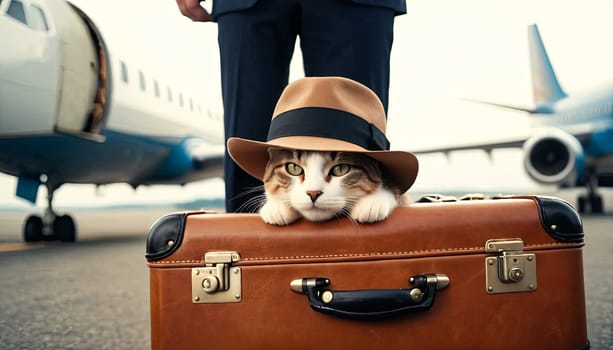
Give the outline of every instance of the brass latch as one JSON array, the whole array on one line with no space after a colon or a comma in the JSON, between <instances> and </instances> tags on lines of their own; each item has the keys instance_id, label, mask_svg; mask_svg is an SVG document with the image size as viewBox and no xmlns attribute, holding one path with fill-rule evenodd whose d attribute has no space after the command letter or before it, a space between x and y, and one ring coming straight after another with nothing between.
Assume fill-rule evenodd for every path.
<instances>
[{"instance_id":1,"label":"brass latch","mask_svg":"<svg viewBox=\"0 0 613 350\"><path fill-rule=\"evenodd\" d=\"M534 253L527 253L523 252L523 241L520 239L493 239L486 242L485 249L486 253L495 254L485 257L486 281L486 291L489 293L506 293L511 292L534 291L537 287L536 264L536 257Z\"/></svg>"},{"instance_id":2,"label":"brass latch","mask_svg":"<svg viewBox=\"0 0 613 350\"><path fill-rule=\"evenodd\" d=\"M240 255L236 252L209 252L204 254L204 260L205 266L200 268L192 268L192 299L193 303L227 303L240 302L242 298L241 289L241 269L232 265L240 260Z\"/></svg>"}]
</instances>

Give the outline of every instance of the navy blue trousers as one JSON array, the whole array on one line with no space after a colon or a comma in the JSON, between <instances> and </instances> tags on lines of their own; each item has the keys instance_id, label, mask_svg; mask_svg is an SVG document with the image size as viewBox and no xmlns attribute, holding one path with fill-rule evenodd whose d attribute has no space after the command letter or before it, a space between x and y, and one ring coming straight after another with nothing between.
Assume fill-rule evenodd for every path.
<instances>
[{"instance_id":1,"label":"navy blue trousers","mask_svg":"<svg viewBox=\"0 0 613 350\"><path fill-rule=\"evenodd\" d=\"M361 5L345 0L261 0L247 10L225 13L217 18L221 68L222 90L226 140L233 136L262 141L266 141L269 125L275 105L284 87L288 84L289 68L297 37L299 37L305 76L341 76L353 79L371 88L380 98L387 112L390 65L390 56L393 39L394 10L388 8ZM226 208L228 212L254 212L260 207L263 190L262 183L241 170L226 153L225 164Z\"/></svg>"}]
</instances>

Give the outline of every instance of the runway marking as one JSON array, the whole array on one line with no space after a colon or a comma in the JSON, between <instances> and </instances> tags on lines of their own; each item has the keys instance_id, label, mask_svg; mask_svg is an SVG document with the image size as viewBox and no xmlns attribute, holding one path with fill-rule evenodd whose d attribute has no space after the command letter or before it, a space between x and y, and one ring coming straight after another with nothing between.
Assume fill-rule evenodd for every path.
<instances>
[{"instance_id":1,"label":"runway marking","mask_svg":"<svg viewBox=\"0 0 613 350\"><path fill-rule=\"evenodd\" d=\"M20 251L25 250L36 249L44 247L46 244L42 243L0 243L0 252L5 252Z\"/></svg>"}]
</instances>

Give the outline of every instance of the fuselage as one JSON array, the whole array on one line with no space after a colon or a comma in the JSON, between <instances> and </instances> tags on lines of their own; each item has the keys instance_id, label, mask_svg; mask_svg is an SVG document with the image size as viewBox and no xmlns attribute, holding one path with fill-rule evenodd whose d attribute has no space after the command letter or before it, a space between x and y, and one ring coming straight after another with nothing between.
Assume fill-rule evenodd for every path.
<instances>
[{"instance_id":1,"label":"fuselage","mask_svg":"<svg viewBox=\"0 0 613 350\"><path fill-rule=\"evenodd\" d=\"M211 156L220 159L223 152L223 122L220 115L212 113L201 101L200 97L156 76L159 72L127 56L104 36L104 29L83 11L61 0L21 0L25 15L24 20L14 17L16 1L3 1L0 5L0 35L7 35L0 61L0 171L16 177L49 182L56 188L65 183L86 183L101 184L124 182L134 185L164 183L184 183L221 174L208 172L194 164L194 151L202 158L203 149L210 146ZM43 18L44 26L36 25L35 16Z\"/></svg>"},{"instance_id":2,"label":"fuselage","mask_svg":"<svg viewBox=\"0 0 613 350\"><path fill-rule=\"evenodd\" d=\"M598 129L609 129L613 128L613 83L608 86L595 90L578 94L574 94L555 102L538 106L535 111L531 116L534 127L544 126L553 127L558 127L570 133L576 133L590 131L594 131Z\"/></svg>"}]
</instances>

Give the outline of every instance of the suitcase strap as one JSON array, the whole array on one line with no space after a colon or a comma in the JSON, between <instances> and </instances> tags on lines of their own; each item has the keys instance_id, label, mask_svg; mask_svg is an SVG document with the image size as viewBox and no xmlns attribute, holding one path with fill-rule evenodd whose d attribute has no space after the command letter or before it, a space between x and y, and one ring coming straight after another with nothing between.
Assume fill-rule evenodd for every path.
<instances>
[{"instance_id":1,"label":"suitcase strap","mask_svg":"<svg viewBox=\"0 0 613 350\"><path fill-rule=\"evenodd\" d=\"M436 291L445 288L449 283L449 279L446 275L438 274L427 274L409 277L409 282L415 287L408 289L388 289L341 291L333 291L326 288L331 283L328 278L317 277L313 278L304 278L292 281L290 286L293 291L307 295L311 308L318 312L339 317L360 320L373 320L384 319L427 310L433 305Z\"/></svg>"}]
</instances>

